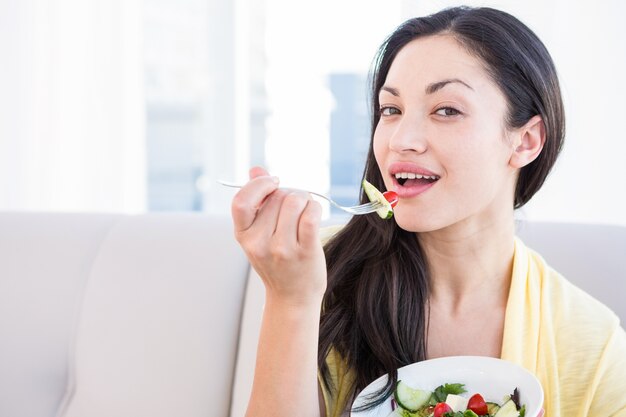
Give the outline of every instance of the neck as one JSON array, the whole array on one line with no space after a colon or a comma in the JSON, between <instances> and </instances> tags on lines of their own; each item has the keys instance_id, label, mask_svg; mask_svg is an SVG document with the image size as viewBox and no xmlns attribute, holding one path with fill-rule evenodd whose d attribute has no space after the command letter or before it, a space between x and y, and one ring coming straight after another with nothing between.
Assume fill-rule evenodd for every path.
<instances>
[{"instance_id":1,"label":"neck","mask_svg":"<svg viewBox=\"0 0 626 417\"><path fill-rule=\"evenodd\" d=\"M430 273L431 286L430 303L440 306L445 306L453 314L457 312L462 315L465 309L475 308L478 300L482 306L501 307L506 304L512 271L514 246L514 223L512 213L492 218L488 221L477 224L456 224L448 228L432 232L418 234L418 239L425 253Z\"/></svg>"}]
</instances>

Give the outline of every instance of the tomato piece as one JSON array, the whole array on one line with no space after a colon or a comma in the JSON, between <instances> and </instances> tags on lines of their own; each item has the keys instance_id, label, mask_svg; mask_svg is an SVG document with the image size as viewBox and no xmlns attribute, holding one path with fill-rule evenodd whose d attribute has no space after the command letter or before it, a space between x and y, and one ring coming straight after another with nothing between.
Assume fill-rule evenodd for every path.
<instances>
[{"instance_id":1,"label":"tomato piece","mask_svg":"<svg viewBox=\"0 0 626 417\"><path fill-rule=\"evenodd\" d=\"M446 403L445 402L441 402L436 405L434 409L434 417L442 417L445 413L453 411L451 407Z\"/></svg>"},{"instance_id":2,"label":"tomato piece","mask_svg":"<svg viewBox=\"0 0 626 417\"><path fill-rule=\"evenodd\" d=\"M385 191L383 194L383 195L387 201L391 204L392 208L397 204L398 200L398 196L396 192L392 191Z\"/></svg>"},{"instance_id":3,"label":"tomato piece","mask_svg":"<svg viewBox=\"0 0 626 417\"><path fill-rule=\"evenodd\" d=\"M487 415L488 413L488 408L484 398L478 393L471 396L468 402L467 408L475 413L480 416Z\"/></svg>"}]
</instances>

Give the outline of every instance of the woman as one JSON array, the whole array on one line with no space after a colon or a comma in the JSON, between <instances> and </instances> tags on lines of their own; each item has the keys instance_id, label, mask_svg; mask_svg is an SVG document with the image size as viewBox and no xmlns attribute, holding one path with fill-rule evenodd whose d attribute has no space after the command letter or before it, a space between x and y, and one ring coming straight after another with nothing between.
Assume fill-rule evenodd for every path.
<instances>
[{"instance_id":1,"label":"woman","mask_svg":"<svg viewBox=\"0 0 626 417\"><path fill-rule=\"evenodd\" d=\"M455 8L405 22L382 44L374 72L372 140L364 177L380 189L396 190L399 199L392 222L372 216L356 216L322 248L319 231L320 207L306 195L278 190L278 180L259 168L251 169L250 182L234 197L232 209L236 236L266 286L266 303L248 416L339 416L348 412L353 396L383 373L391 376L387 391L391 390L397 368L420 360L453 355L478 355L499 357L518 363L537 375L544 389L546 416L626 416L626 336L615 315L552 271L541 258L515 238L513 211L526 203L541 187L561 148L564 134L564 115L556 71L547 50L533 32L511 15L489 8Z\"/></svg>"}]
</instances>

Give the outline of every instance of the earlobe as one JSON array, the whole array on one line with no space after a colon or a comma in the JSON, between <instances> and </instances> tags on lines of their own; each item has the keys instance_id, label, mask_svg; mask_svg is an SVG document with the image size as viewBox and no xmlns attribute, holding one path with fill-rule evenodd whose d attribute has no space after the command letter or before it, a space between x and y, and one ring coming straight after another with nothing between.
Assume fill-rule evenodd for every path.
<instances>
[{"instance_id":1,"label":"earlobe","mask_svg":"<svg viewBox=\"0 0 626 417\"><path fill-rule=\"evenodd\" d=\"M526 124L517 131L514 146L509 163L515 168L521 168L529 164L537 158L541 151L545 142L546 137L545 130L545 126L540 115L536 115L529 120Z\"/></svg>"}]
</instances>

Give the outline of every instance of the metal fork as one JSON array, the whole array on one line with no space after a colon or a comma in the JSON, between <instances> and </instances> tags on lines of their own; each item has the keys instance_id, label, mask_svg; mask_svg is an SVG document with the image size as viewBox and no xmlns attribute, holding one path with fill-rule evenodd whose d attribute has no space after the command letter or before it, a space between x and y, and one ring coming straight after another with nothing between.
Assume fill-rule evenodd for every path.
<instances>
[{"instance_id":1,"label":"metal fork","mask_svg":"<svg viewBox=\"0 0 626 417\"><path fill-rule=\"evenodd\" d=\"M337 208L354 215L362 215L371 213L382 207L382 204L379 202L373 202L352 206L343 206L337 203L325 195L310 191L294 188L285 188L281 187L280 190L291 191L300 191L305 192L324 199L328 201L332 205ZM219 183L225 186L236 188L241 188L241 185L226 181L218 180L218 184Z\"/></svg>"}]
</instances>

